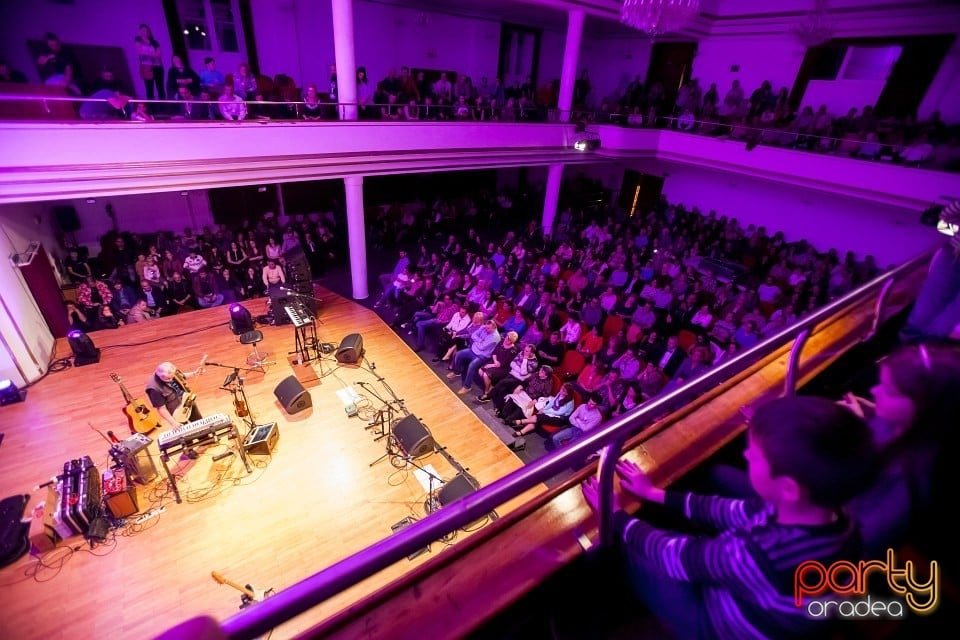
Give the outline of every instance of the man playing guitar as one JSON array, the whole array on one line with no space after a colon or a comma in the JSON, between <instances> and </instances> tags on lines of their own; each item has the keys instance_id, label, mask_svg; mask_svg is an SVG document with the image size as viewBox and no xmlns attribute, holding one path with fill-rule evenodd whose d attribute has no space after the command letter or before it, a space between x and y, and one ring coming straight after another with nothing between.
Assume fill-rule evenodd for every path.
<instances>
[{"instance_id":1,"label":"man playing guitar","mask_svg":"<svg viewBox=\"0 0 960 640\"><path fill-rule=\"evenodd\" d=\"M159 364L146 386L146 393L150 402L156 409L162 419L172 428L177 428L183 423L201 419L202 416L195 402L196 395L191 393L185 382L186 378L198 375L203 372L203 363L194 371L185 373L178 370L175 365L170 362L164 362Z\"/></svg>"}]
</instances>

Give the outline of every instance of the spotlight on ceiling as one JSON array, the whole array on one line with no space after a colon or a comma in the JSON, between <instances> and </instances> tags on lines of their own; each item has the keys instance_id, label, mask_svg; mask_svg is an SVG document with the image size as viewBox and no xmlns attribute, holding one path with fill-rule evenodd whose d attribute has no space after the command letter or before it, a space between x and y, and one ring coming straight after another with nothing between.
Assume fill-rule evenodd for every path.
<instances>
[{"instance_id":1,"label":"spotlight on ceiling","mask_svg":"<svg viewBox=\"0 0 960 640\"><path fill-rule=\"evenodd\" d=\"M100 358L100 350L96 348L93 342L89 336L83 332L78 330L72 330L67 335L68 342L74 356L74 366L83 366L99 362Z\"/></svg>"},{"instance_id":2,"label":"spotlight on ceiling","mask_svg":"<svg viewBox=\"0 0 960 640\"><path fill-rule=\"evenodd\" d=\"M230 319L230 327L232 332L236 335L240 335L254 329L254 326L251 314L246 308L239 304L233 304L229 307Z\"/></svg>"},{"instance_id":3,"label":"spotlight on ceiling","mask_svg":"<svg viewBox=\"0 0 960 640\"><path fill-rule=\"evenodd\" d=\"M10 379L0 380L0 406L8 405L25 400L26 390L20 390Z\"/></svg>"}]
</instances>

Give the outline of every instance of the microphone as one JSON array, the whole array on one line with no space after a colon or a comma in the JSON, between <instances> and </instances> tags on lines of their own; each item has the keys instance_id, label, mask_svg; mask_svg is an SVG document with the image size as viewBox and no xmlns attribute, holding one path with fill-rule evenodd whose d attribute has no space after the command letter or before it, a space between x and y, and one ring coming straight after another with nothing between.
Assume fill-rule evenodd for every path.
<instances>
[{"instance_id":1,"label":"microphone","mask_svg":"<svg viewBox=\"0 0 960 640\"><path fill-rule=\"evenodd\" d=\"M236 372L232 372L234 373L229 374L221 386L225 387L232 383L233 382L238 378L238 373Z\"/></svg>"},{"instance_id":2,"label":"microphone","mask_svg":"<svg viewBox=\"0 0 960 640\"><path fill-rule=\"evenodd\" d=\"M376 370L376 366L374 362L371 361L369 364L370 364L370 367L371 371L375 371Z\"/></svg>"},{"instance_id":3,"label":"microphone","mask_svg":"<svg viewBox=\"0 0 960 640\"><path fill-rule=\"evenodd\" d=\"M113 431L109 430L107 432L109 439L112 444L116 444L120 443L120 441L115 435Z\"/></svg>"},{"instance_id":4,"label":"microphone","mask_svg":"<svg viewBox=\"0 0 960 640\"><path fill-rule=\"evenodd\" d=\"M228 450L224 452L217 455L213 456L212 460L216 462L228 457L234 455L234 450Z\"/></svg>"}]
</instances>

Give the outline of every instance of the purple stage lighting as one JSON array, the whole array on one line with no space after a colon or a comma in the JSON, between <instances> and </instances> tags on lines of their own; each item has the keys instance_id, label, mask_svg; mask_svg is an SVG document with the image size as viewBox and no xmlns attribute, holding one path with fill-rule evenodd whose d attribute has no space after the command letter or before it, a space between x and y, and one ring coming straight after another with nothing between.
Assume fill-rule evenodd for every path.
<instances>
[{"instance_id":1,"label":"purple stage lighting","mask_svg":"<svg viewBox=\"0 0 960 640\"><path fill-rule=\"evenodd\" d=\"M254 325L252 317L249 311L241 305L236 303L229 306L230 320L229 324L232 332L236 335L240 335L254 329Z\"/></svg>"},{"instance_id":2,"label":"purple stage lighting","mask_svg":"<svg viewBox=\"0 0 960 640\"><path fill-rule=\"evenodd\" d=\"M74 356L74 366L82 366L99 362L100 358L100 350L96 348L90 337L83 332L78 330L72 330L67 335L67 339Z\"/></svg>"},{"instance_id":3,"label":"purple stage lighting","mask_svg":"<svg viewBox=\"0 0 960 640\"><path fill-rule=\"evenodd\" d=\"M20 390L10 379L0 380L0 406L2 406L18 402L23 401L26 392Z\"/></svg>"}]
</instances>

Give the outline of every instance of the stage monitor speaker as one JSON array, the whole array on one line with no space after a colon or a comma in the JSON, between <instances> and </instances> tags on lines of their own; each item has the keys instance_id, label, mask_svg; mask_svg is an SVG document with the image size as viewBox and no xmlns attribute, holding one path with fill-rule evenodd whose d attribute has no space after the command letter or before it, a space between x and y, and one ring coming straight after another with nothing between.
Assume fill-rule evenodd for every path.
<instances>
[{"instance_id":1,"label":"stage monitor speaker","mask_svg":"<svg viewBox=\"0 0 960 640\"><path fill-rule=\"evenodd\" d=\"M341 363L346 364L356 364L363 356L364 352L362 335L354 333L346 336L342 339L336 353L336 360Z\"/></svg>"},{"instance_id":2,"label":"stage monitor speaker","mask_svg":"<svg viewBox=\"0 0 960 640\"><path fill-rule=\"evenodd\" d=\"M438 492L437 498L441 506L446 505L466 495L476 492L479 487L479 483L471 476L465 473L460 473L442 486Z\"/></svg>"},{"instance_id":3,"label":"stage monitor speaker","mask_svg":"<svg viewBox=\"0 0 960 640\"><path fill-rule=\"evenodd\" d=\"M435 450L435 441L427 428L413 415L409 415L397 422L393 427L393 438L406 457L417 458L430 454Z\"/></svg>"},{"instance_id":4,"label":"stage monitor speaker","mask_svg":"<svg viewBox=\"0 0 960 640\"><path fill-rule=\"evenodd\" d=\"M312 399L308 392L295 376L291 375L279 383L275 389L274 394L287 413L294 414L304 410L312 406Z\"/></svg>"}]
</instances>

